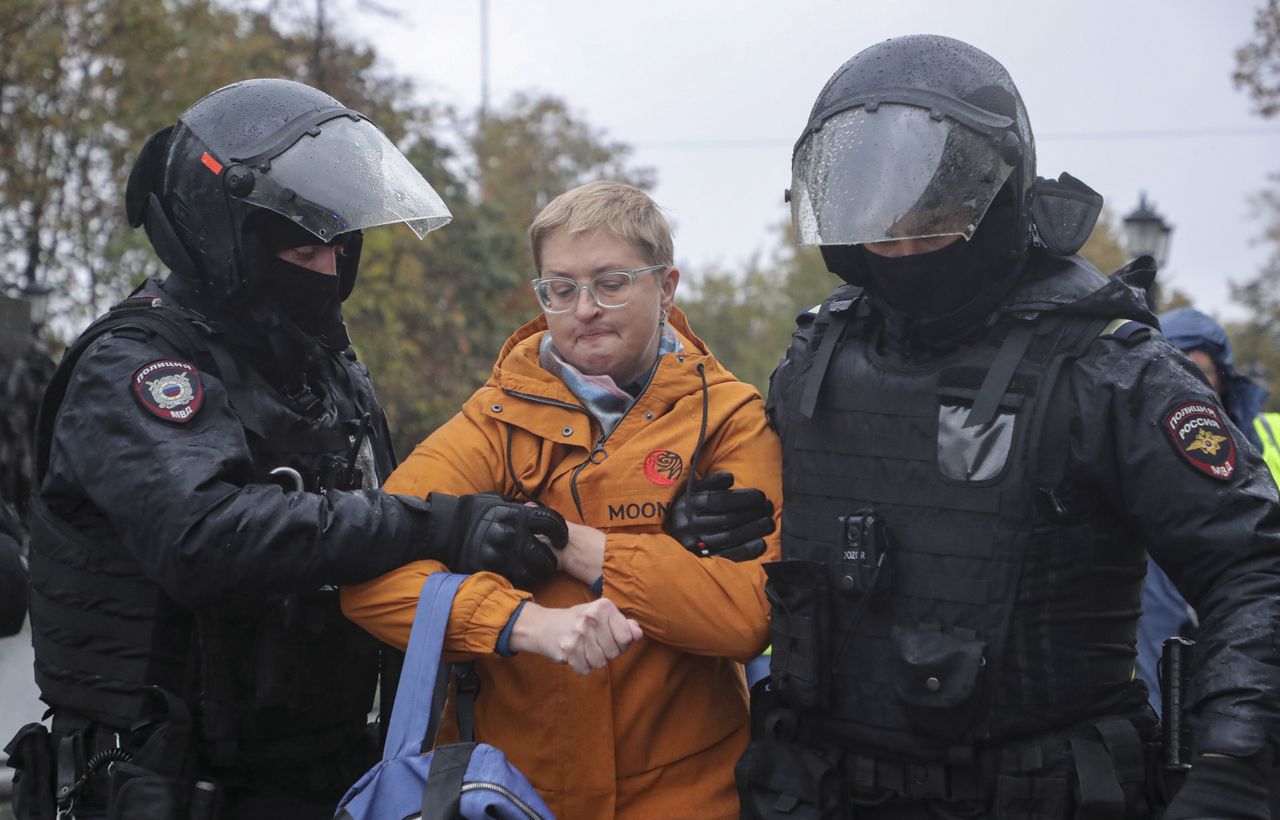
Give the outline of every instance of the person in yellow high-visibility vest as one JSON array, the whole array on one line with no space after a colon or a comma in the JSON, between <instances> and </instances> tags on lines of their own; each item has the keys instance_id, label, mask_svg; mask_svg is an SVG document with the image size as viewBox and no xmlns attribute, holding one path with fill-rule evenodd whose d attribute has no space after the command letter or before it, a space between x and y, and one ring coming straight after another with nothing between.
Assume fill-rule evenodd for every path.
<instances>
[{"instance_id":1,"label":"person in yellow high-visibility vest","mask_svg":"<svg viewBox=\"0 0 1280 820\"><path fill-rule=\"evenodd\" d=\"M1273 477L1280 483L1280 413L1275 412L1259 413L1253 420L1254 430L1260 441L1262 455L1270 470Z\"/></svg>"}]
</instances>

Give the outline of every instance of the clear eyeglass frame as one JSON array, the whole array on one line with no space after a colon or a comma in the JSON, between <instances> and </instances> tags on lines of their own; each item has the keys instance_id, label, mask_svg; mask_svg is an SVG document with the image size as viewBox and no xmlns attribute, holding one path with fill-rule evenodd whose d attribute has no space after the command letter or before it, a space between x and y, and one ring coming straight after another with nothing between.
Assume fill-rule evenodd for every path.
<instances>
[{"instance_id":1,"label":"clear eyeglass frame","mask_svg":"<svg viewBox=\"0 0 1280 820\"><path fill-rule=\"evenodd\" d=\"M598 274L585 284L566 277L534 278L531 283L536 296L544 312L551 314L561 314L573 310L579 300L581 291L586 290L598 306L605 309L619 309L629 304L636 277L642 273L659 272L669 269L669 265L653 265L634 269L609 271ZM612 294L607 290L610 285L618 287ZM564 291L558 294L552 289L558 286Z\"/></svg>"}]
</instances>

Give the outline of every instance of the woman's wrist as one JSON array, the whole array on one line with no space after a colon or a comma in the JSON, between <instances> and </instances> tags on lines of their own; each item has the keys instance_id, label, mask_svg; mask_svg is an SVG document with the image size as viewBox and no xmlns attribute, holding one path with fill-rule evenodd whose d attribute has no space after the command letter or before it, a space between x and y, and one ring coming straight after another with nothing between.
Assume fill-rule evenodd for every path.
<instances>
[{"instance_id":1,"label":"woman's wrist","mask_svg":"<svg viewBox=\"0 0 1280 820\"><path fill-rule=\"evenodd\" d=\"M604 532L588 526L569 523L569 542L562 554L561 570L585 584L591 585L602 575L606 537Z\"/></svg>"},{"instance_id":2,"label":"woman's wrist","mask_svg":"<svg viewBox=\"0 0 1280 820\"><path fill-rule=\"evenodd\" d=\"M538 650L538 641L542 625L545 620L546 609L531 601L527 601L519 610L511 629L508 645L510 652L517 653L525 651L537 654L542 654Z\"/></svg>"}]
</instances>

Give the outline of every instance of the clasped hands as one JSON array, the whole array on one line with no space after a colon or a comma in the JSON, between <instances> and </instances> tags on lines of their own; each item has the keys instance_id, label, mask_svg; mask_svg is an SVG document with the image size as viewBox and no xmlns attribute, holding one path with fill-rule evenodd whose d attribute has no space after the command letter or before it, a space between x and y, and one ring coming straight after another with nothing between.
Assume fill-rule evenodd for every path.
<instances>
[{"instance_id":1,"label":"clasped hands","mask_svg":"<svg viewBox=\"0 0 1280 820\"><path fill-rule=\"evenodd\" d=\"M519 588L530 590L548 579L557 569L589 585L601 577L606 534L594 528L569 522L552 509L520 503L491 492L459 497L432 494L429 498L435 520L449 522L432 537L432 553L456 572L492 571L502 575ZM765 549L763 537L774 530L772 503L757 489L732 490L733 475L719 472L686 487L672 504L663 530L692 553L704 558L716 556L742 562L759 556ZM529 651L570 667L582 676L606 665L643 636L638 622L624 616L612 601L604 598L564 609L551 609L527 601L512 626L510 648L515 651Z\"/></svg>"}]
</instances>

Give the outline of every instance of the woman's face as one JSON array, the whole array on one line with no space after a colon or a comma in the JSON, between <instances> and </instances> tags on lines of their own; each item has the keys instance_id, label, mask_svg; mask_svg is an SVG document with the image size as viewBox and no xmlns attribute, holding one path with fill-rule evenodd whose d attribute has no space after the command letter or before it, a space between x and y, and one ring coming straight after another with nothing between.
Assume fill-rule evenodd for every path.
<instances>
[{"instance_id":1,"label":"woman's face","mask_svg":"<svg viewBox=\"0 0 1280 820\"><path fill-rule=\"evenodd\" d=\"M553 343L568 362L584 374L609 376L619 385L628 384L643 375L656 359L659 341L658 326L661 311L670 310L680 273L672 267L662 272L637 273L628 303L623 308L601 308L586 289L578 291L576 304L565 313L545 314ZM555 230L544 242L541 251L541 277L565 277L584 285L601 273L648 267L651 263L630 243L603 230L574 235Z\"/></svg>"}]
</instances>

